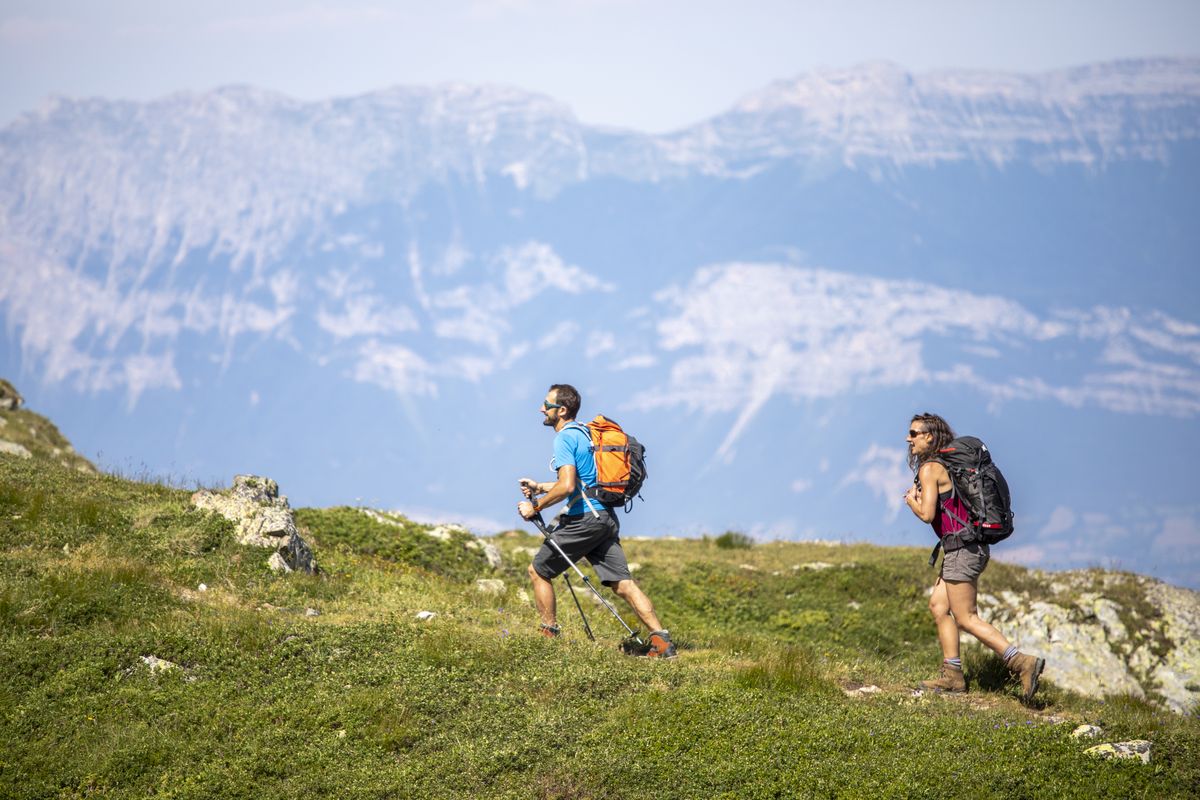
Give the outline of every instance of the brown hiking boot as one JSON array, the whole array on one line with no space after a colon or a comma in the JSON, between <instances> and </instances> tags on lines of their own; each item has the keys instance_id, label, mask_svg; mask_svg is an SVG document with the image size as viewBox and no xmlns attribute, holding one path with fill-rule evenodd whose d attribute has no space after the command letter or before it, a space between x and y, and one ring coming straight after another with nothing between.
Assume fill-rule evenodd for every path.
<instances>
[{"instance_id":1,"label":"brown hiking boot","mask_svg":"<svg viewBox=\"0 0 1200 800\"><path fill-rule=\"evenodd\" d=\"M1040 675L1044 669L1045 663L1044 659L1030 655L1019 653L1010 659L1007 665L1008 669L1016 676L1020 678L1022 686L1022 699L1026 704L1032 699L1038 688Z\"/></svg>"},{"instance_id":2,"label":"brown hiking boot","mask_svg":"<svg viewBox=\"0 0 1200 800\"><path fill-rule=\"evenodd\" d=\"M558 638L561 634L561 629L557 624L553 625L547 625L543 623L540 627L540 631L543 636L550 638Z\"/></svg>"},{"instance_id":3,"label":"brown hiking boot","mask_svg":"<svg viewBox=\"0 0 1200 800\"><path fill-rule=\"evenodd\" d=\"M646 655L650 658L662 658L669 659L677 657L677 650L671 639L668 631L664 630L651 632L648 642L649 646L649 651Z\"/></svg>"},{"instance_id":4,"label":"brown hiking boot","mask_svg":"<svg viewBox=\"0 0 1200 800\"><path fill-rule=\"evenodd\" d=\"M967 692L963 671L955 668L943 662L937 678L921 681L922 687L938 692L957 693Z\"/></svg>"}]
</instances>

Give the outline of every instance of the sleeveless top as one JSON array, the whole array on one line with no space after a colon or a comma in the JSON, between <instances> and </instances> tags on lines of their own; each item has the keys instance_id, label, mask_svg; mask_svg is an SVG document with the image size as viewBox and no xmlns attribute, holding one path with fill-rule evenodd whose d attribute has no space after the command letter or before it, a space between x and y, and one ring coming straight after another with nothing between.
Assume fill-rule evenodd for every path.
<instances>
[{"instance_id":1,"label":"sleeveless top","mask_svg":"<svg viewBox=\"0 0 1200 800\"><path fill-rule=\"evenodd\" d=\"M931 524L936 535L940 538L962 531L965 526L957 520L955 516L965 520L969 519L969 509L960 497L949 491L939 493L937 512Z\"/></svg>"}]
</instances>

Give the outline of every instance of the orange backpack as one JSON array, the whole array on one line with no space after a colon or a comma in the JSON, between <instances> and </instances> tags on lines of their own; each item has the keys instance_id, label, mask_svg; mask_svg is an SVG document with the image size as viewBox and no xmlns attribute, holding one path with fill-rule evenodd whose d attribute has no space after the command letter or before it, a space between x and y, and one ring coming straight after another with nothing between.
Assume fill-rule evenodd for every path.
<instances>
[{"instance_id":1,"label":"orange backpack","mask_svg":"<svg viewBox=\"0 0 1200 800\"><path fill-rule=\"evenodd\" d=\"M585 489L586 495L607 506L623 505L628 512L634 498L639 496L641 488L647 476L645 461L645 448L633 437L624 432L617 422L598 414L592 421L586 424L576 423L580 429L588 433L592 441L591 451L595 460L597 472L597 483Z\"/></svg>"}]
</instances>

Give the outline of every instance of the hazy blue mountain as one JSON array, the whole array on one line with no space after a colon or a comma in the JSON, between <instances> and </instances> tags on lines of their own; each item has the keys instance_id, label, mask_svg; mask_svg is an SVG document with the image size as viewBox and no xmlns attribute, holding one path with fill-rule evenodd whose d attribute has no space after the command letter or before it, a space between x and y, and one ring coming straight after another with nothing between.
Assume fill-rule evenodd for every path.
<instances>
[{"instance_id":1,"label":"hazy blue mountain","mask_svg":"<svg viewBox=\"0 0 1200 800\"><path fill-rule=\"evenodd\" d=\"M272 475L297 504L367 503L494 528L515 525L516 477L548 474L550 440L536 409L549 382L572 381L584 392L584 415L606 412L648 444L651 476L627 534L691 534L737 528L763 536L931 543L930 533L902 507L904 434L912 411L934 410L988 441L1017 492L1018 534L995 554L1045 566L1113 564L1200 586L1200 508L1188 467L1200 413L1200 60L1115 62L1038 75L952 71L915 75L887 63L816 73L773 84L714 118L665 136L585 126L555 100L497 86L404 87L312 104L242 86L145 102L54 99L0 131L0 369L90 457L109 467L225 483L237 471Z\"/></svg>"}]
</instances>

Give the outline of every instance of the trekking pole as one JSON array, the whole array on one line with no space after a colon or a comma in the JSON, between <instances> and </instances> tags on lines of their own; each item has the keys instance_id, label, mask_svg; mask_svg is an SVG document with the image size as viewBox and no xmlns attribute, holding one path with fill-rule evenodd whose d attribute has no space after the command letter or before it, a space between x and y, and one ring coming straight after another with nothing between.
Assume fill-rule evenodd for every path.
<instances>
[{"instance_id":1,"label":"trekking pole","mask_svg":"<svg viewBox=\"0 0 1200 800\"><path fill-rule=\"evenodd\" d=\"M595 638L582 607L567 573L564 573L563 577L567 585L577 609L579 612L587 635L590 641L595 641Z\"/></svg>"},{"instance_id":2,"label":"trekking pole","mask_svg":"<svg viewBox=\"0 0 1200 800\"><path fill-rule=\"evenodd\" d=\"M581 617L586 633L590 641L595 641L595 638L569 577L569 573L563 573L563 577L567 585L573 600ZM540 513L536 515L535 524L543 534L546 540L557 545L550 536L551 533L545 525ZM566 558L560 547L558 549L559 554Z\"/></svg>"},{"instance_id":3,"label":"trekking pole","mask_svg":"<svg viewBox=\"0 0 1200 800\"><path fill-rule=\"evenodd\" d=\"M630 638L636 641L639 645L644 644L636 631L627 624L612 605L599 593L590 580L566 554L552 536L552 532L548 529L540 512L536 512L532 520L544 537L546 541L570 566L578 575L599 601L606 608L628 633ZM576 605L579 606L578 598L575 598ZM583 614L581 606L579 613ZM574 598L574 591L572 587L572 594ZM588 632L590 637L591 633L589 628ZM567 583L571 586L569 579ZM567 573L563 573L565 578ZM587 623L585 618L585 628Z\"/></svg>"}]
</instances>

